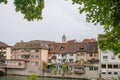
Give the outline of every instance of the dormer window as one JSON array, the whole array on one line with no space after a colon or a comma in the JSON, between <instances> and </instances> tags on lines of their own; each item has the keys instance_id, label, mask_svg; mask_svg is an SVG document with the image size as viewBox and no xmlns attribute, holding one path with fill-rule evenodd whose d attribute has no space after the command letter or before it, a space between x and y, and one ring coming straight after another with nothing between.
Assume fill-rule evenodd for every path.
<instances>
[{"instance_id":1,"label":"dormer window","mask_svg":"<svg viewBox=\"0 0 120 80\"><path fill-rule=\"evenodd\" d=\"M36 49L35 52L39 52L39 49Z\"/></svg>"},{"instance_id":2,"label":"dormer window","mask_svg":"<svg viewBox=\"0 0 120 80\"><path fill-rule=\"evenodd\" d=\"M65 47L61 46L60 50L64 50Z\"/></svg>"},{"instance_id":3,"label":"dormer window","mask_svg":"<svg viewBox=\"0 0 120 80\"><path fill-rule=\"evenodd\" d=\"M53 48L49 48L49 51L53 51Z\"/></svg>"},{"instance_id":4,"label":"dormer window","mask_svg":"<svg viewBox=\"0 0 120 80\"><path fill-rule=\"evenodd\" d=\"M84 50L84 48L80 48L79 50Z\"/></svg>"},{"instance_id":5,"label":"dormer window","mask_svg":"<svg viewBox=\"0 0 120 80\"><path fill-rule=\"evenodd\" d=\"M112 59L114 60L115 58L114 54L111 58Z\"/></svg>"}]
</instances>

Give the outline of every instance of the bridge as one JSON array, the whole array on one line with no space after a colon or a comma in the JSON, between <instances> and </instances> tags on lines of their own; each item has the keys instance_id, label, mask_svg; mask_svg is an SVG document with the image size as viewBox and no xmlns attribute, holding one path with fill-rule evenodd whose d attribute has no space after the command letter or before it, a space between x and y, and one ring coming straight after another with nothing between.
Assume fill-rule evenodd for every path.
<instances>
[{"instance_id":1,"label":"bridge","mask_svg":"<svg viewBox=\"0 0 120 80\"><path fill-rule=\"evenodd\" d=\"M2 75L6 74L6 69L4 64L0 64L0 75Z\"/></svg>"}]
</instances>

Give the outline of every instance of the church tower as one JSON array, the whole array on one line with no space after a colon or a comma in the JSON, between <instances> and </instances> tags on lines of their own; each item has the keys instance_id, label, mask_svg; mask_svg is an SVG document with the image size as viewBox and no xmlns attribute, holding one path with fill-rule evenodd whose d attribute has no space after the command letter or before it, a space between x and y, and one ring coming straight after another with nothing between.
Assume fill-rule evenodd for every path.
<instances>
[{"instance_id":1,"label":"church tower","mask_svg":"<svg viewBox=\"0 0 120 80\"><path fill-rule=\"evenodd\" d=\"M64 34L62 37L62 43L65 43L66 41L66 36Z\"/></svg>"}]
</instances>

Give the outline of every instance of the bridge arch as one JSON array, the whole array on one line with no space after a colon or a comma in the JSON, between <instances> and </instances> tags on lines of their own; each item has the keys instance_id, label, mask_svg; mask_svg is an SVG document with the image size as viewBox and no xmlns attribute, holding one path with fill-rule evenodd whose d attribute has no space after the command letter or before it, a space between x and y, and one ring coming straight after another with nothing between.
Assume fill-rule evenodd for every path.
<instances>
[{"instance_id":1,"label":"bridge arch","mask_svg":"<svg viewBox=\"0 0 120 80\"><path fill-rule=\"evenodd\" d=\"M6 74L6 72L5 68L0 68L0 75L2 75Z\"/></svg>"}]
</instances>

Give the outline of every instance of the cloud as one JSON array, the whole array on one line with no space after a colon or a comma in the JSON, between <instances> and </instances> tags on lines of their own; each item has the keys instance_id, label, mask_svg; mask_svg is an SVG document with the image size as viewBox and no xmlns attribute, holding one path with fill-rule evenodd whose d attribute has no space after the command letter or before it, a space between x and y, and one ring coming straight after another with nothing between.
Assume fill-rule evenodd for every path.
<instances>
[{"instance_id":1,"label":"cloud","mask_svg":"<svg viewBox=\"0 0 120 80\"><path fill-rule=\"evenodd\" d=\"M15 8L13 4L13 0L9 0L9 2L7 5L1 4L0 7L0 13L1 11L0 18L1 16L0 21L0 40L5 42L11 45L12 45L21 40L27 41L39 39L44 40L60 41L63 34L65 34L68 40L71 39L75 39L79 40L81 39L88 38L97 37L97 34L103 33L103 28L99 25L96 26L91 23L87 23L85 20L85 14L79 14L78 7L79 6L74 5L73 6L71 1L59 0L45 0L45 8L43 11L43 20L41 21L36 21L30 22L24 19L22 14L18 12L15 12Z\"/></svg>"}]
</instances>

